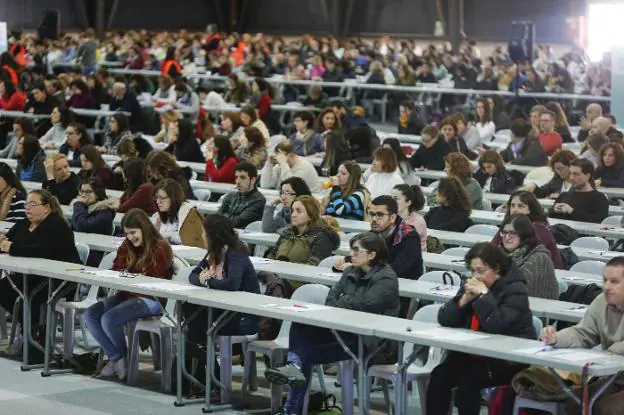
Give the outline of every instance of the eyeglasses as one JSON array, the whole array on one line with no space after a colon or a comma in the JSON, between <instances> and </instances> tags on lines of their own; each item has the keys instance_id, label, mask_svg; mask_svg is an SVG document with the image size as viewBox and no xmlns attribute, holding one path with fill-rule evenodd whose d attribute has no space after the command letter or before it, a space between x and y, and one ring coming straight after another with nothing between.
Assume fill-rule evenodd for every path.
<instances>
[{"instance_id":1,"label":"eyeglasses","mask_svg":"<svg viewBox=\"0 0 624 415\"><path fill-rule=\"evenodd\" d=\"M508 237L512 237L512 238L517 236L517 233L514 231L507 231L501 230L499 233L502 238Z\"/></svg>"},{"instance_id":2,"label":"eyeglasses","mask_svg":"<svg viewBox=\"0 0 624 415\"><path fill-rule=\"evenodd\" d=\"M361 253L366 253L370 251L363 249L359 248L361 247L355 246L353 247L351 247L350 250L353 255L357 255Z\"/></svg>"},{"instance_id":3,"label":"eyeglasses","mask_svg":"<svg viewBox=\"0 0 624 415\"><path fill-rule=\"evenodd\" d=\"M374 212L368 211L367 214L371 219L380 219L384 217L385 216L390 216L390 214L388 213L378 212Z\"/></svg>"},{"instance_id":4,"label":"eyeglasses","mask_svg":"<svg viewBox=\"0 0 624 415\"><path fill-rule=\"evenodd\" d=\"M281 194L281 195L290 197L293 196L297 196L297 194L293 192L285 191L283 191L279 193Z\"/></svg>"},{"instance_id":5,"label":"eyeglasses","mask_svg":"<svg viewBox=\"0 0 624 415\"><path fill-rule=\"evenodd\" d=\"M26 202L25 204L26 208L32 208L38 206L45 205L42 203L34 202L30 201L32 202Z\"/></svg>"},{"instance_id":6,"label":"eyeglasses","mask_svg":"<svg viewBox=\"0 0 624 415\"><path fill-rule=\"evenodd\" d=\"M94 194L94 191L92 190L85 190L81 189L79 192L79 195L83 195L84 196Z\"/></svg>"},{"instance_id":7,"label":"eyeglasses","mask_svg":"<svg viewBox=\"0 0 624 415\"><path fill-rule=\"evenodd\" d=\"M163 196L165 197L155 195L154 198L155 201L158 202L160 201L161 202L166 200L169 199L169 196Z\"/></svg>"}]
</instances>

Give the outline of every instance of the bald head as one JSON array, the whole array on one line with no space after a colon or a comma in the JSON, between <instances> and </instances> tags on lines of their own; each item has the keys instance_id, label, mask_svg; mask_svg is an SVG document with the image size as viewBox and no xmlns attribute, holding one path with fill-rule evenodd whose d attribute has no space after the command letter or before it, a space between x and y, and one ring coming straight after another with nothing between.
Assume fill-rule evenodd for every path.
<instances>
[{"instance_id":1,"label":"bald head","mask_svg":"<svg viewBox=\"0 0 624 415\"><path fill-rule=\"evenodd\" d=\"M599 117L602 117L603 113L602 107L598 104L596 103L592 103L587 106L586 111L586 116L590 122L591 121L592 121Z\"/></svg>"},{"instance_id":2,"label":"bald head","mask_svg":"<svg viewBox=\"0 0 624 415\"><path fill-rule=\"evenodd\" d=\"M610 119L605 117L599 116L592 121L590 132L591 134L598 133L606 134L611 126L612 126L611 120Z\"/></svg>"}]
</instances>

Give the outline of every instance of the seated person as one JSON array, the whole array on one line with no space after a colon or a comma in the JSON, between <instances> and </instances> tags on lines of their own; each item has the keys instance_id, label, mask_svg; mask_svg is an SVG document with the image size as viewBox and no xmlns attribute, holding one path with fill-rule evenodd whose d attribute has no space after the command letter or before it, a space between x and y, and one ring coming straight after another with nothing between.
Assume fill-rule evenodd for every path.
<instances>
[{"instance_id":1,"label":"seated person","mask_svg":"<svg viewBox=\"0 0 624 415\"><path fill-rule=\"evenodd\" d=\"M447 302L439 311L438 318L439 324L445 327L465 328L480 332L512 336L529 339L536 337L525 279L520 271L501 249L487 242L475 244L466 255L465 260L472 277L466 280L455 297ZM448 415L451 408L452 392L455 388L455 405L461 414L480 414L481 390L493 386L508 385L517 373L526 368L526 365L450 351L446 359L432 371L427 391L426 402L426 414L431 415Z\"/></svg>"},{"instance_id":2,"label":"seated person","mask_svg":"<svg viewBox=\"0 0 624 415\"><path fill-rule=\"evenodd\" d=\"M451 148L451 152L456 152L464 154L469 160L473 160L477 158L477 154L468 147L464 139L460 134L458 124L458 120L453 116L443 119L438 128L439 128L444 139Z\"/></svg>"},{"instance_id":3,"label":"seated person","mask_svg":"<svg viewBox=\"0 0 624 415\"><path fill-rule=\"evenodd\" d=\"M536 166L536 167L548 165L548 156L542 146L537 139L531 136L532 126L528 121L521 119L517 119L512 122L511 131L511 141L507 148L500 152L502 158L507 163L518 165Z\"/></svg>"},{"instance_id":4,"label":"seated person","mask_svg":"<svg viewBox=\"0 0 624 415\"><path fill-rule=\"evenodd\" d=\"M559 295L558 283L555 274L554 265L549 252L538 240L531 220L527 215L509 215L502 223L500 232L501 242L500 247L523 273L528 285L528 296L551 299L558 299Z\"/></svg>"},{"instance_id":5,"label":"seated person","mask_svg":"<svg viewBox=\"0 0 624 415\"><path fill-rule=\"evenodd\" d=\"M240 291L260 294L259 282L245 244L239 240L238 235L227 218L219 214L209 214L205 219L201 228L204 239L204 246L209 247L205 257L194 269L189 276L189 282L195 285L205 287L212 290L235 291ZM184 316L194 315L200 309L199 314L190 320L187 341L199 345L206 346L207 308L191 304L186 302L182 308ZM221 335L240 336L257 334L258 330L259 318L253 315L237 314L217 333ZM202 382L205 378L205 353L203 353L204 361L201 357L195 377ZM214 373L218 380L220 371L215 357ZM216 309L212 318L217 319L221 311ZM212 394L219 392L216 387Z\"/></svg>"},{"instance_id":6,"label":"seated person","mask_svg":"<svg viewBox=\"0 0 624 415\"><path fill-rule=\"evenodd\" d=\"M600 162L599 166L595 171L594 178L596 181L596 185L602 187L624 187L624 151L621 145L616 143L609 143L600 148Z\"/></svg>"},{"instance_id":7,"label":"seated person","mask_svg":"<svg viewBox=\"0 0 624 415\"><path fill-rule=\"evenodd\" d=\"M179 161L203 163L205 162L205 158L195 137L195 130L193 125L187 120L183 119L179 119L172 122L169 127L169 145L163 150L171 154Z\"/></svg>"},{"instance_id":8,"label":"seated person","mask_svg":"<svg viewBox=\"0 0 624 415\"><path fill-rule=\"evenodd\" d=\"M261 173L260 187L266 189L274 189L278 188L279 184L288 178L293 176L302 178L313 193L320 191L320 182L319 177L315 168L311 162L295 153L293 144L289 141L283 141L277 145L273 154L271 154Z\"/></svg>"},{"instance_id":9,"label":"seated person","mask_svg":"<svg viewBox=\"0 0 624 415\"><path fill-rule=\"evenodd\" d=\"M278 232L280 236L275 246L267 256L272 259L303 264L317 265L324 259L332 255L333 251L339 247L340 239L336 232L322 220L319 203L312 196L298 196L292 204L290 226L282 229Z\"/></svg>"},{"instance_id":10,"label":"seated person","mask_svg":"<svg viewBox=\"0 0 624 415\"><path fill-rule=\"evenodd\" d=\"M330 291L326 300L326 305L334 307L397 317L399 308L398 283L396 274L388 263L388 249L382 237L371 232L356 235L350 242L352 263L344 272L340 280ZM301 413L305 393L308 389L313 365L331 363L349 359L348 355L330 330L298 324L292 324L290 331L289 349L286 366L266 370L265 377L272 383L291 386L286 404L281 413L286 414L297 414ZM341 332L340 336L347 346L353 351L357 350L358 341L357 336ZM374 350L381 340L369 339L366 344L366 350ZM357 283L365 277L368 284Z\"/></svg>"},{"instance_id":11,"label":"seated person","mask_svg":"<svg viewBox=\"0 0 624 415\"><path fill-rule=\"evenodd\" d=\"M406 184L402 184L394 187L391 193L392 198L397 202L398 214L403 221L409 225L413 226L418 233L421 241L421 251L426 253L427 247L427 226L425 220L419 213L425 205L425 198L419 186L415 185L411 186Z\"/></svg>"},{"instance_id":12,"label":"seated person","mask_svg":"<svg viewBox=\"0 0 624 415\"><path fill-rule=\"evenodd\" d=\"M414 153L409 161L414 168L420 168L428 170L433 170L440 171L444 170L445 164L444 159L446 155L452 152L452 150L450 146L443 137L441 137L438 128L434 126L426 126L421 133L421 139L422 143Z\"/></svg>"},{"instance_id":13,"label":"seated person","mask_svg":"<svg viewBox=\"0 0 624 415\"><path fill-rule=\"evenodd\" d=\"M556 120L556 113L547 110L542 112L540 116L539 123L540 134L539 135L539 141L547 154L547 155L551 156L561 149L563 144L563 140L560 134L555 130Z\"/></svg>"},{"instance_id":14,"label":"seated person","mask_svg":"<svg viewBox=\"0 0 624 415\"><path fill-rule=\"evenodd\" d=\"M294 201L298 196L306 195L311 196L311 193L306 183L300 178L296 177L292 177L282 182L281 186L280 196L271 203L265 205L262 220L262 231L268 233L274 233L290 224L291 209ZM276 207L282 207L276 212Z\"/></svg>"},{"instance_id":15,"label":"seated person","mask_svg":"<svg viewBox=\"0 0 624 415\"><path fill-rule=\"evenodd\" d=\"M445 158L445 168L444 170L449 177L454 177L458 178L465 188L467 192L472 208L478 210L483 209L483 192L479 183L473 176L473 168L469 159L460 153L455 152L448 154ZM433 204L435 197L435 192L432 192L429 197L428 204Z\"/></svg>"},{"instance_id":16,"label":"seated person","mask_svg":"<svg viewBox=\"0 0 624 415\"><path fill-rule=\"evenodd\" d=\"M553 218L564 219L583 222L600 223L608 216L609 202L605 194L593 188L591 179L594 172L594 167L590 160L580 159L572 162L570 168L570 180L573 191L565 192L560 195L555 201L549 216Z\"/></svg>"},{"instance_id":17,"label":"seated person","mask_svg":"<svg viewBox=\"0 0 624 415\"><path fill-rule=\"evenodd\" d=\"M164 179L170 178L178 182L183 189L187 200L195 200L197 199L190 184L190 180L192 176L192 171L189 167L182 168L177 164L175 158L170 154L164 151L154 150L146 157L145 161L147 168L148 177L151 182L155 184Z\"/></svg>"},{"instance_id":18,"label":"seated person","mask_svg":"<svg viewBox=\"0 0 624 415\"><path fill-rule=\"evenodd\" d=\"M229 139L223 136L214 137L212 146L208 143L208 148L205 154L206 160L205 181L227 183L234 183L235 179L235 170L239 160L237 159Z\"/></svg>"},{"instance_id":19,"label":"seated person","mask_svg":"<svg viewBox=\"0 0 624 415\"><path fill-rule=\"evenodd\" d=\"M381 147L374 152L371 169L365 173L365 186L370 193L372 198L389 194L394 186L404 183L402 178L398 169L396 156L393 149Z\"/></svg>"},{"instance_id":20,"label":"seated person","mask_svg":"<svg viewBox=\"0 0 624 415\"><path fill-rule=\"evenodd\" d=\"M472 208L467 192L465 188L458 178L454 177L448 177L440 179L436 194L436 201L438 205L431 208L424 216L428 228L433 229L457 232L463 232L473 224L470 215Z\"/></svg>"},{"instance_id":21,"label":"seated person","mask_svg":"<svg viewBox=\"0 0 624 415\"><path fill-rule=\"evenodd\" d=\"M112 171L108 166L102 157L101 153L92 145L87 145L83 147L80 157L82 167L77 176L82 180L88 180L92 178L97 180L107 187L112 183L114 176Z\"/></svg>"},{"instance_id":22,"label":"seated person","mask_svg":"<svg viewBox=\"0 0 624 415\"><path fill-rule=\"evenodd\" d=\"M115 375L121 380L126 379L128 350L126 342L125 325L140 318L159 315L167 300L121 291L117 291L115 295L104 298L88 308L85 313L84 318L88 331L95 339L109 359L107 363L99 373L99 377L111 377ZM138 209L132 209L123 218L122 225L126 238L119 248L112 269L116 271L125 271L162 279L171 279L173 272L173 256L171 248L150 221L148 216L142 211Z\"/></svg>"},{"instance_id":23,"label":"seated person","mask_svg":"<svg viewBox=\"0 0 624 415\"><path fill-rule=\"evenodd\" d=\"M292 144L297 155L304 156L309 156L324 151L324 145L323 136L314 130L315 117L313 113L309 111L297 111L294 116L294 123L296 130L289 138L289 140Z\"/></svg>"},{"instance_id":24,"label":"seated person","mask_svg":"<svg viewBox=\"0 0 624 415\"><path fill-rule=\"evenodd\" d=\"M156 204L153 198L154 192L154 185L147 180L145 164L142 159L131 159L124 163L123 171L124 183L124 192L120 200L120 204L116 211L121 213L125 213L134 208L138 208L142 210L149 216L153 215L157 210Z\"/></svg>"},{"instance_id":25,"label":"seated person","mask_svg":"<svg viewBox=\"0 0 624 415\"><path fill-rule=\"evenodd\" d=\"M596 347L611 353L624 356L624 255L611 259L603 270L603 293L596 297L585 312L581 321L576 325L557 332L553 326L545 326L541 334L540 339L557 348L581 348L592 349ZM621 414L624 410L624 388L621 374L602 394L593 407L593 413L597 415L612 415ZM604 386L605 379L601 379L589 385L589 396L593 396L598 389ZM578 404L572 402L569 414L578 411Z\"/></svg>"},{"instance_id":26,"label":"seated person","mask_svg":"<svg viewBox=\"0 0 624 415\"><path fill-rule=\"evenodd\" d=\"M202 225L202 217L195 206L191 205L186 199L183 189L178 182L172 179L165 179L157 183L155 187L154 199L158 208L158 212L153 215L151 219L157 229L163 237L167 239L170 244L206 248Z\"/></svg>"},{"instance_id":27,"label":"seated person","mask_svg":"<svg viewBox=\"0 0 624 415\"><path fill-rule=\"evenodd\" d=\"M78 195L78 190L80 186L80 179L75 173L70 170L67 158L64 154L59 153L55 153L44 162L45 171L47 180L43 182L42 188L48 190L58 199L60 204L67 205Z\"/></svg>"},{"instance_id":28,"label":"seated person","mask_svg":"<svg viewBox=\"0 0 624 415\"><path fill-rule=\"evenodd\" d=\"M22 221L25 217L25 206L27 193L18 177L15 174L12 168L4 162L0 162L0 220L12 222Z\"/></svg>"},{"instance_id":29,"label":"seated person","mask_svg":"<svg viewBox=\"0 0 624 415\"><path fill-rule=\"evenodd\" d=\"M220 213L227 217L235 228L243 228L253 222L261 220L266 200L264 196L256 187L257 176L258 174L257 169L250 163L244 162L237 165L235 171L235 180L237 191L228 193L224 198L218 211Z\"/></svg>"},{"instance_id":30,"label":"seated person","mask_svg":"<svg viewBox=\"0 0 624 415\"><path fill-rule=\"evenodd\" d=\"M333 185L330 191L323 200L323 204L325 207L325 214L338 218L356 220L364 220L366 212L366 207L370 199L370 194L366 188L361 184L362 178L362 171L359 165L353 161L349 161L340 165L336 176L333 180Z\"/></svg>"},{"instance_id":31,"label":"seated person","mask_svg":"<svg viewBox=\"0 0 624 415\"><path fill-rule=\"evenodd\" d=\"M576 154L569 150L563 149L552 156L549 162L549 166L553 173L552 179L542 186L538 186L532 182L523 187L526 190L534 193L537 198L543 198L556 199L562 192L566 192L571 189L570 176L570 171L569 169L572 162L578 158Z\"/></svg>"},{"instance_id":32,"label":"seated person","mask_svg":"<svg viewBox=\"0 0 624 415\"><path fill-rule=\"evenodd\" d=\"M46 156L45 151L40 147L40 143L36 137L29 135L27 135L19 139L19 140L16 152L17 160L16 174L20 179L22 181L29 181L41 183L46 180L46 177L44 163Z\"/></svg>"},{"instance_id":33,"label":"seated person","mask_svg":"<svg viewBox=\"0 0 624 415\"><path fill-rule=\"evenodd\" d=\"M491 150L487 150L479 157L479 165L480 169L475 172L474 177L478 182L484 192L488 192L502 194L508 194L512 193L516 185L514 180L510 174L506 169L503 161L500 155L495 151Z\"/></svg>"}]
</instances>

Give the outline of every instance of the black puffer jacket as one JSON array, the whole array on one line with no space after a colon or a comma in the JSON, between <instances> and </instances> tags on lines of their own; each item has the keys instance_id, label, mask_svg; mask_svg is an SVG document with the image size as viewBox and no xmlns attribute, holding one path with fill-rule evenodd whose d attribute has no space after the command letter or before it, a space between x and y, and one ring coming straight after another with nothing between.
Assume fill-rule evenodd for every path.
<instances>
[{"instance_id":1,"label":"black puffer jacket","mask_svg":"<svg viewBox=\"0 0 624 415\"><path fill-rule=\"evenodd\" d=\"M532 314L529 306L529 302L527 281L521 271L516 265L512 264L508 272L491 286L488 293L482 296L460 308L457 304L464 293L463 284L456 296L444 305L440 310L438 316L439 325L450 327L461 327L466 328L470 327L472 316L476 316L479 322L479 331L487 333L498 334L530 339L535 339L536 335L533 325Z\"/></svg>"}]
</instances>

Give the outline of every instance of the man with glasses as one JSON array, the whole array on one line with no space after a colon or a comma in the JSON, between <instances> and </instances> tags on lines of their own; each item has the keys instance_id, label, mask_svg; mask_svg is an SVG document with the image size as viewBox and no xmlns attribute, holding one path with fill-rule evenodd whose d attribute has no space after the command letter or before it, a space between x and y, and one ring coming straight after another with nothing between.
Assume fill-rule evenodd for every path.
<instances>
[{"instance_id":1,"label":"man with glasses","mask_svg":"<svg viewBox=\"0 0 624 415\"><path fill-rule=\"evenodd\" d=\"M544 111L540 114L539 123L540 132L539 137L540 143L548 155L550 156L561 149L563 144L563 140L560 134L555 130L556 116L554 112L548 111Z\"/></svg>"},{"instance_id":2,"label":"man with glasses","mask_svg":"<svg viewBox=\"0 0 624 415\"><path fill-rule=\"evenodd\" d=\"M391 196L383 195L372 200L371 205L367 213L368 220L371 226L371 231L381 236L385 241L389 251L388 262L399 278L412 279L418 279L423 273L423 261L419 235L414 228L403 221L398 214L398 207L396 202ZM402 298L400 316L411 318L416 307L408 307L410 299ZM341 271L351 265L351 255L338 260L335 265L336 269Z\"/></svg>"}]
</instances>

